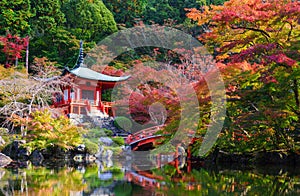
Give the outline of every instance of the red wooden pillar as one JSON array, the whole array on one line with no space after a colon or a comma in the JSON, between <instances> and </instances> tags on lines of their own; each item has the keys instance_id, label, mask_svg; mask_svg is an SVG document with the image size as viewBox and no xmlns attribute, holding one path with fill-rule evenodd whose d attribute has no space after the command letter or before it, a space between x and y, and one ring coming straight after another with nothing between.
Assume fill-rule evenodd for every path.
<instances>
[{"instance_id":1,"label":"red wooden pillar","mask_svg":"<svg viewBox=\"0 0 300 196\"><path fill-rule=\"evenodd\" d=\"M67 90L68 90L68 102L71 103L71 88L69 86Z\"/></svg>"},{"instance_id":2,"label":"red wooden pillar","mask_svg":"<svg viewBox=\"0 0 300 196\"><path fill-rule=\"evenodd\" d=\"M68 99L69 109L68 113L72 113L73 111L73 107L71 97L71 89L69 86L67 90L68 90Z\"/></svg>"}]
</instances>

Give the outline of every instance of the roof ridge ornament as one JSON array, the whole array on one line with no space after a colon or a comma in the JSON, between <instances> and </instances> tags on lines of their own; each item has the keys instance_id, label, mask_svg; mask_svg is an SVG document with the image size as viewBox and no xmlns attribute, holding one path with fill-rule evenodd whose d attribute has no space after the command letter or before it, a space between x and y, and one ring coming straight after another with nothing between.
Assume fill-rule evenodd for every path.
<instances>
[{"instance_id":1,"label":"roof ridge ornament","mask_svg":"<svg viewBox=\"0 0 300 196\"><path fill-rule=\"evenodd\" d=\"M83 42L84 41L80 40L80 46L78 59L76 65L75 64L74 69L81 67L85 67L84 64L84 59L83 46Z\"/></svg>"}]
</instances>

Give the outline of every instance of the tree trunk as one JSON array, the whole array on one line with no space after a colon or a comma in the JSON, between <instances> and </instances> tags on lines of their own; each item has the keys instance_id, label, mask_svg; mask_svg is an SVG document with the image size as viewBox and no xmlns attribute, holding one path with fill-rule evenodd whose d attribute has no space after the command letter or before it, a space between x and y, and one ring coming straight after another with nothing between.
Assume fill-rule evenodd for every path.
<instances>
[{"instance_id":1,"label":"tree trunk","mask_svg":"<svg viewBox=\"0 0 300 196\"><path fill-rule=\"evenodd\" d=\"M28 73L29 69L28 71L29 67L28 63L29 53L29 38L27 35L28 43L26 49L26 60L25 61L26 71L27 75Z\"/></svg>"},{"instance_id":2,"label":"tree trunk","mask_svg":"<svg viewBox=\"0 0 300 196\"><path fill-rule=\"evenodd\" d=\"M296 108L297 106L296 110L299 110L300 108L300 103L299 96L298 85L297 80L293 80L293 90L295 98Z\"/></svg>"},{"instance_id":3,"label":"tree trunk","mask_svg":"<svg viewBox=\"0 0 300 196\"><path fill-rule=\"evenodd\" d=\"M18 65L18 58L16 56L15 63L15 67L19 66Z\"/></svg>"}]
</instances>

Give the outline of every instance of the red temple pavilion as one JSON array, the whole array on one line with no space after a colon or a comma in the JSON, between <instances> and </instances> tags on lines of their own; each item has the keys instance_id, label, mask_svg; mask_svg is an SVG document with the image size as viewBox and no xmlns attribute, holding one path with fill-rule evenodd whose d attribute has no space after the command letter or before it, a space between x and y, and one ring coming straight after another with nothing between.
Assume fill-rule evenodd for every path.
<instances>
[{"instance_id":1,"label":"red temple pavilion","mask_svg":"<svg viewBox=\"0 0 300 196\"><path fill-rule=\"evenodd\" d=\"M112 108L112 102L104 101L102 99L102 93L106 90L113 88L117 82L120 82L128 79L130 76L119 77L102 74L92 70L84 64L82 41L80 47L79 57L76 65L71 69L65 68L63 75L69 74L73 77L76 87L71 87L69 86L61 88L63 94L57 93L53 102L54 107L62 108L65 114L79 114L85 115L92 114L96 116L114 116L114 112Z\"/></svg>"}]
</instances>

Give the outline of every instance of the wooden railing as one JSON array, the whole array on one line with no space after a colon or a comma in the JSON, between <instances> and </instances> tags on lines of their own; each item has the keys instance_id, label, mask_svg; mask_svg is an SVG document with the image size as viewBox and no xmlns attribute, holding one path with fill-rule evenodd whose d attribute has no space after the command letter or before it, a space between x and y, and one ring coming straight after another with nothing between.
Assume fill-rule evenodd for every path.
<instances>
[{"instance_id":1,"label":"wooden railing","mask_svg":"<svg viewBox=\"0 0 300 196\"><path fill-rule=\"evenodd\" d=\"M69 112L71 113L75 112L73 110L74 107L78 107L87 111L87 112L91 112L93 108L97 110L99 110L104 113L109 114L111 109L114 102L100 101L92 102L92 104L89 100L85 99L78 100L76 99L72 99L71 101L69 100L63 100L59 102L54 102L53 106L56 107L58 107L71 106ZM80 112L80 109L79 110Z\"/></svg>"},{"instance_id":2,"label":"wooden railing","mask_svg":"<svg viewBox=\"0 0 300 196\"><path fill-rule=\"evenodd\" d=\"M126 143L129 144L135 141L139 140L143 138L148 138L146 137L154 136L156 132L157 132L165 126L163 125L157 125L159 126L155 126L144 129L137 132L129 135L126 139Z\"/></svg>"},{"instance_id":3,"label":"wooden railing","mask_svg":"<svg viewBox=\"0 0 300 196\"><path fill-rule=\"evenodd\" d=\"M112 107L112 106L114 103L115 102L102 101L103 104L107 107Z\"/></svg>"}]
</instances>

